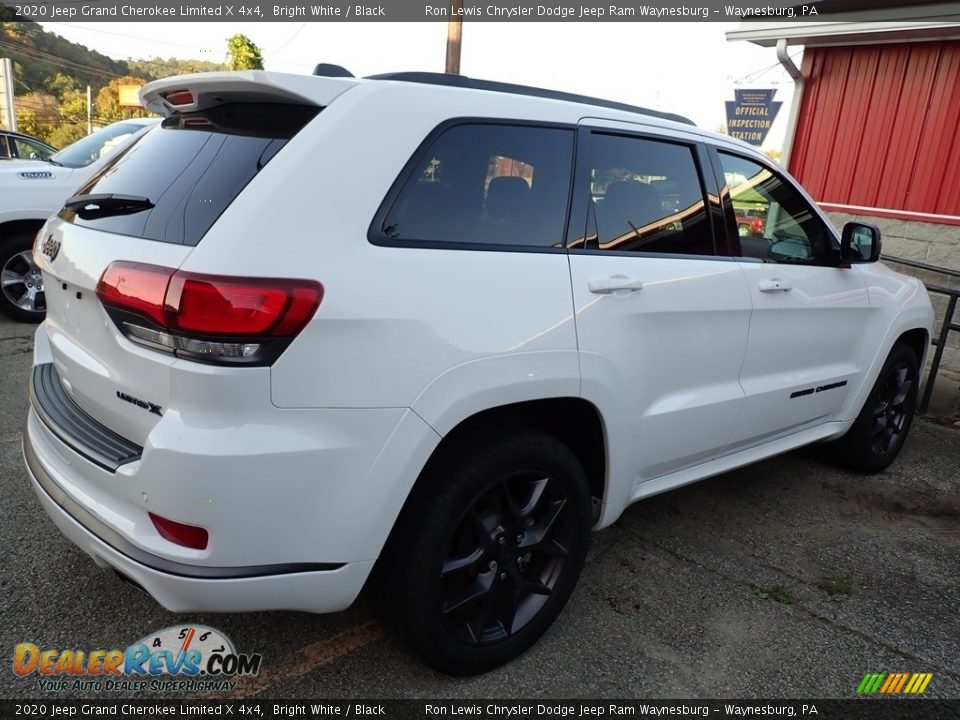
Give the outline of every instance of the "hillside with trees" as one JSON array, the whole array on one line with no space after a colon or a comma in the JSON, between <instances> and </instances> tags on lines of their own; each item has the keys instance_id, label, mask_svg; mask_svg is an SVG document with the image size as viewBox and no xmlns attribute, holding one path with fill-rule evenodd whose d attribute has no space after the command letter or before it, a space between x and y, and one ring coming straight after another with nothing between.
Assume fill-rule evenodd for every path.
<instances>
[{"instance_id":1,"label":"hillside with trees","mask_svg":"<svg viewBox=\"0 0 960 720\"><path fill-rule=\"evenodd\" d=\"M133 60L117 60L46 31L37 22L0 22L0 56L13 60L18 130L42 138L54 146L62 147L85 135L87 131L87 86L91 87L93 128L122 119L147 114L143 110L120 107L118 87L127 84L139 85L152 80L179 74L224 70L238 65L238 59L248 67L262 67L260 51L246 36L233 36L225 49L226 62L222 63L171 57Z\"/></svg>"}]
</instances>

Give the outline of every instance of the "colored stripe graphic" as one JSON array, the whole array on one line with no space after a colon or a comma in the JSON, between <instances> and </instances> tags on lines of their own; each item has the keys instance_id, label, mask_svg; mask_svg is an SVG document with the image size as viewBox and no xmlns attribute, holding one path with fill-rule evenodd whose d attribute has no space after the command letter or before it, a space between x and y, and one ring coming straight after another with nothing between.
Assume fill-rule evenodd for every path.
<instances>
[{"instance_id":1,"label":"colored stripe graphic","mask_svg":"<svg viewBox=\"0 0 960 720\"><path fill-rule=\"evenodd\" d=\"M901 673L900 678L895 687L890 691L893 693L899 693L904 685L908 679L909 675L908 673Z\"/></svg>"},{"instance_id":2,"label":"colored stripe graphic","mask_svg":"<svg viewBox=\"0 0 960 720\"><path fill-rule=\"evenodd\" d=\"M873 673L867 673L864 677L857 689L857 694L871 694L875 692L875 688L879 686L879 682L884 676L883 674Z\"/></svg>"},{"instance_id":3,"label":"colored stripe graphic","mask_svg":"<svg viewBox=\"0 0 960 720\"><path fill-rule=\"evenodd\" d=\"M856 689L857 694L923 694L933 677L933 673L866 673Z\"/></svg>"}]
</instances>

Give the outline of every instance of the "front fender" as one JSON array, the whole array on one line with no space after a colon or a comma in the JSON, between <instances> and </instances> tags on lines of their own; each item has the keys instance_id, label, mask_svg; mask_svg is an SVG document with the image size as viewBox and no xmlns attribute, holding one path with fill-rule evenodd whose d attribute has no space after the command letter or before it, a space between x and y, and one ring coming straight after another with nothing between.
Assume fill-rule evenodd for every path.
<instances>
[{"instance_id":1,"label":"front fender","mask_svg":"<svg viewBox=\"0 0 960 720\"><path fill-rule=\"evenodd\" d=\"M865 329L859 365L865 369L859 386L851 393L838 418L844 421L852 421L857 417L876 381L882 367L898 339L906 332L919 329L926 331L928 339L932 336L934 313L926 290L922 282L917 279L899 274L879 265L876 271L871 272L872 277L868 279L868 290L871 308L870 318ZM929 347L929 341L920 358L921 378Z\"/></svg>"}]
</instances>

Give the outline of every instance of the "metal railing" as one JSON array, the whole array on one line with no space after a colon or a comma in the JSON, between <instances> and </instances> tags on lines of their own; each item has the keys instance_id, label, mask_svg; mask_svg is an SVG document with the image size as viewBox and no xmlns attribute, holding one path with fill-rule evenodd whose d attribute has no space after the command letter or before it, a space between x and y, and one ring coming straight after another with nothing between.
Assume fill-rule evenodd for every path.
<instances>
[{"instance_id":1,"label":"metal railing","mask_svg":"<svg viewBox=\"0 0 960 720\"><path fill-rule=\"evenodd\" d=\"M931 342L936 348L919 407L919 412L926 412L940 365L947 338L950 331L960 332L960 324L954 322L954 317L960 295L960 289L954 289L928 283L924 283L928 292L947 296L949 299L938 336L932 338ZM883 255L882 260L922 270L936 273L960 279L960 271L953 270L893 256Z\"/></svg>"}]
</instances>

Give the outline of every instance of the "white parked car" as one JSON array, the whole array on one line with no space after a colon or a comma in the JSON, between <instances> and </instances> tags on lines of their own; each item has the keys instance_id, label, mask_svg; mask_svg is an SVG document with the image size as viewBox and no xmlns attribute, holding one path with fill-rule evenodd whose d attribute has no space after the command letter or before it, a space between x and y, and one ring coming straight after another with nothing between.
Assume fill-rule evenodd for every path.
<instances>
[{"instance_id":1,"label":"white parked car","mask_svg":"<svg viewBox=\"0 0 960 720\"><path fill-rule=\"evenodd\" d=\"M32 246L36 233L49 216L56 213L79 186L104 167L115 150L126 145L148 126L158 123L157 119L131 119L109 125L83 138L42 160L25 160L0 164L0 279L0 311L14 319L27 322L38 322L44 318L45 294L41 275L32 258Z\"/></svg>"},{"instance_id":2,"label":"white parked car","mask_svg":"<svg viewBox=\"0 0 960 720\"><path fill-rule=\"evenodd\" d=\"M363 79L242 72L177 77L148 84L141 98L167 118L87 183L43 229L34 254L47 288L47 317L36 333L32 399L24 440L26 462L40 503L64 534L96 560L174 611L343 610L371 580L387 614L429 664L448 673L474 673L507 661L531 645L562 611L583 567L591 531L611 525L631 502L811 443L829 441L837 459L862 472L881 471L899 453L910 425L933 318L923 284L879 265L880 233L851 222L840 237L804 191L755 149L672 116L582 97L440 75L402 74ZM768 207L762 237L739 237L733 204L745 194ZM744 178L731 188L724 173Z\"/></svg>"}]
</instances>

